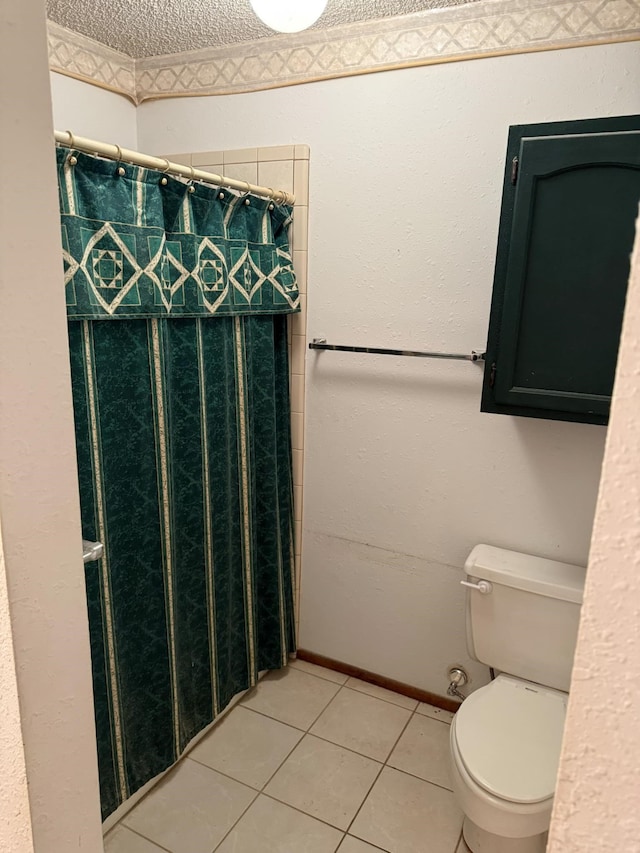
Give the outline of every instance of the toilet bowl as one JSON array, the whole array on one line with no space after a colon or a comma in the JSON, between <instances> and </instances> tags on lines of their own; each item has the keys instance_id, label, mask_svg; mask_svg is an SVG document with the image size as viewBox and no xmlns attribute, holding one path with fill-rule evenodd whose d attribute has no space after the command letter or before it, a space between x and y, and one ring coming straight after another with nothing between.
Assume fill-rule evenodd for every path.
<instances>
[{"instance_id":1,"label":"toilet bowl","mask_svg":"<svg viewBox=\"0 0 640 853\"><path fill-rule=\"evenodd\" d=\"M553 802L554 789L566 709L567 694L510 676L501 675L487 686L476 691L463 703L452 723L450 736L453 788L459 803L465 814L464 838L474 853L544 853Z\"/></svg>"},{"instance_id":2,"label":"toilet bowl","mask_svg":"<svg viewBox=\"0 0 640 853\"><path fill-rule=\"evenodd\" d=\"M450 728L450 744L453 790L464 816L463 835L472 853L544 853L550 824L585 572L583 568L483 545L475 547L465 564L467 595L467 639L470 657L499 669L501 674L485 686L471 693L459 708Z\"/></svg>"}]
</instances>

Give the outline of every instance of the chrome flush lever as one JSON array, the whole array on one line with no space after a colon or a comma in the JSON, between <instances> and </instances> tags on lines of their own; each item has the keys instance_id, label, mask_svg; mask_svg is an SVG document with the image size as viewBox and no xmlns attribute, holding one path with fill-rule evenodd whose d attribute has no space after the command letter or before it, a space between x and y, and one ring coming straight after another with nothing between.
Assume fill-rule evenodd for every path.
<instances>
[{"instance_id":1,"label":"chrome flush lever","mask_svg":"<svg viewBox=\"0 0 640 853\"><path fill-rule=\"evenodd\" d=\"M490 582L483 580L476 582L472 582L461 580L460 584L464 586L478 591L484 595L488 594L492 592L492 585Z\"/></svg>"}]
</instances>

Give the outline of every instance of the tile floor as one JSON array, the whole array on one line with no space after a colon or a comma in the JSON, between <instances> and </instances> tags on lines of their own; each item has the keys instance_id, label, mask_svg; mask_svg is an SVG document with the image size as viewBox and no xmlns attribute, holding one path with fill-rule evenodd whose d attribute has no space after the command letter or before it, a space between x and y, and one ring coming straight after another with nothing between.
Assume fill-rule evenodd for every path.
<instances>
[{"instance_id":1,"label":"tile floor","mask_svg":"<svg viewBox=\"0 0 640 853\"><path fill-rule=\"evenodd\" d=\"M270 673L229 712L214 728L105 838L105 853L359 853L462 853L467 850L461 838L462 817L450 789L448 746L450 714L385 689L297 660L285 670Z\"/></svg>"}]
</instances>

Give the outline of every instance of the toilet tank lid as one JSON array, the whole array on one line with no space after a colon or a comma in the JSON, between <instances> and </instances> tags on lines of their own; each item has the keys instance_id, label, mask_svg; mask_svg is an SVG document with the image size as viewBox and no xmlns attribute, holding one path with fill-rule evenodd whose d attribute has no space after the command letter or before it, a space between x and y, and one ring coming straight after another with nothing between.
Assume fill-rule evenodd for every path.
<instances>
[{"instance_id":1,"label":"toilet tank lid","mask_svg":"<svg viewBox=\"0 0 640 853\"><path fill-rule=\"evenodd\" d=\"M487 545L479 544L474 547L465 563L464 569L467 575L506 586L569 602L582 603L584 583L586 568Z\"/></svg>"}]
</instances>

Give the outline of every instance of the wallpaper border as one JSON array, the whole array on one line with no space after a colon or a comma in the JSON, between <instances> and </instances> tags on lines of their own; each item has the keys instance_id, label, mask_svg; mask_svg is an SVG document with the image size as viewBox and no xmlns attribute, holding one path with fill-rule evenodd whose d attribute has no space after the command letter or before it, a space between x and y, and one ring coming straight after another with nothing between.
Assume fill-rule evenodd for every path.
<instances>
[{"instance_id":1,"label":"wallpaper border","mask_svg":"<svg viewBox=\"0 0 640 853\"><path fill-rule=\"evenodd\" d=\"M48 20L48 45L50 70L93 84L105 89L124 95L134 102L138 103L136 88L136 64L134 59L92 39L65 28Z\"/></svg>"},{"instance_id":2,"label":"wallpaper border","mask_svg":"<svg viewBox=\"0 0 640 853\"><path fill-rule=\"evenodd\" d=\"M150 99L243 93L342 77L416 66L512 54L584 46L640 39L640 0L481 0L470 5L431 10L410 15L294 34L221 47L136 60L50 22L49 43L51 69L124 94L138 104Z\"/></svg>"}]
</instances>

